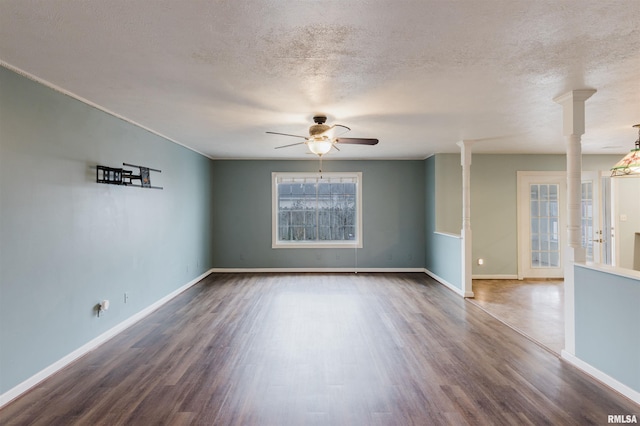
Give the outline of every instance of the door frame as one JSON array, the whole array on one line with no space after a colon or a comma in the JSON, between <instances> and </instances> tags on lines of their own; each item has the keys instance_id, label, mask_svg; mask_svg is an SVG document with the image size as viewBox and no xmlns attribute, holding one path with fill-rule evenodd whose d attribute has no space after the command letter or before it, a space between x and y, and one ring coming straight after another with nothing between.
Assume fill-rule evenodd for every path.
<instances>
[{"instance_id":1,"label":"door frame","mask_svg":"<svg viewBox=\"0 0 640 426\"><path fill-rule=\"evenodd\" d=\"M530 269L527 265L530 260L530 229L530 213L528 184L533 183L548 183L559 184L558 202L559 222L559 236L558 240L559 250L559 262L558 275L546 278L564 278L564 248L566 236L566 186L567 180L565 171L517 171L516 195L517 225L517 241L518 279L521 280L525 278L525 271ZM523 185L527 185L527 190L524 191Z\"/></svg>"}]
</instances>

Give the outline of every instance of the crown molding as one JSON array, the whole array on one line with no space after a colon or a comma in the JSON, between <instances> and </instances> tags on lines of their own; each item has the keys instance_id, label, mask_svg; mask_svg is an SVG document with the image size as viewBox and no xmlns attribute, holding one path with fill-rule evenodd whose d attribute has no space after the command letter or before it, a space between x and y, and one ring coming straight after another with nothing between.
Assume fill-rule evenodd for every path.
<instances>
[{"instance_id":1,"label":"crown molding","mask_svg":"<svg viewBox=\"0 0 640 426\"><path fill-rule=\"evenodd\" d=\"M83 103L98 110L146 131L173 143L181 146L207 158L214 159L214 158L204 153L194 149L172 138L119 114L104 107L50 82L25 71L4 61L0 60L0 66L21 76L44 86L66 96Z\"/></svg>"}]
</instances>

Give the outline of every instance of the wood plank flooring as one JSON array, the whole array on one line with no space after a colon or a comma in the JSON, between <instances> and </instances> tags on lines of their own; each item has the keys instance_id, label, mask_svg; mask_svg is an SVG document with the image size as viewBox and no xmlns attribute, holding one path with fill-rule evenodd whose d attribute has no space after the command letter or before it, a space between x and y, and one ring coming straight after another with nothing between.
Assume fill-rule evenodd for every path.
<instances>
[{"instance_id":1,"label":"wood plank flooring","mask_svg":"<svg viewBox=\"0 0 640 426\"><path fill-rule=\"evenodd\" d=\"M570 425L607 424L607 414L640 414L640 407L596 382L423 274L213 274L157 311L0 410L1 425L499 425Z\"/></svg>"},{"instance_id":2,"label":"wood plank flooring","mask_svg":"<svg viewBox=\"0 0 640 426\"><path fill-rule=\"evenodd\" d=\"M474 298L468 300L493 316L555 353L559 355L564 347L564 280L535 279L515 280L473 280Z\"/></svg>"}]
</instances>

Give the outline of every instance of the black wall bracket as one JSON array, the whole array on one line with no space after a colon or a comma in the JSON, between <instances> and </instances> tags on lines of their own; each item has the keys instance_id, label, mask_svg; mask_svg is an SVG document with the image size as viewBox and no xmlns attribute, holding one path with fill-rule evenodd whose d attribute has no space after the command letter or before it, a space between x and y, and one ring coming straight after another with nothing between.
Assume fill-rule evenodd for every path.
<instances>
[{"instance_id":1,"label":"black wall bracket","mask_svg":"<svg viewBox=\"0 0 640 426\"><path fill-rule=\"evenodd\" d=\"M150 176L150 171L161 173L161 170L125 163L122 164L125 166L139 168L139 174L134 176L133 171L120 168L116 168L98 165L96 171L96 182L98 183L131 186L154 189L163 189L163 187L153 186L151 185Z\"/></svg>"}]
</instances>

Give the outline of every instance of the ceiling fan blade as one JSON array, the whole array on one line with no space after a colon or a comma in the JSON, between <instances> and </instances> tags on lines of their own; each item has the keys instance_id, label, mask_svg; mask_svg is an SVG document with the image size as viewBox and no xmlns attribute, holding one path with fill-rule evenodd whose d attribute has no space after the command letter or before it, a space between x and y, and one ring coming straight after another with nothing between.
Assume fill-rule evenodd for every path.
<instances>
[{"instance_id":1,"label":"ceiling fan blade","mask_svg":"<svg viewBox=\"0 0 640 426\"><path fill-rule=\"evenodd\" d=\"M348 144L352 144L371 145L375 145L379 143L378 139L368 138L337 138L335 143Z\"/></svg>"},{"instance_id":2,"label":"ceiling fan blade","mask_svg":"<svg viewBox=\"0 0 640 426\"><path fill-rule=\"evenodd\" d=\"M334 124L328 129L324 132L319 135L320 136L326 136L330 139L334 139L341 135L346 133L351 130L349 127L342 125L338 124Z\"/></svg>"},{"instance_id":3,"label":"ceiling fan blade","mask_svg":"<svg viewBox=\"0 0 640 426\"><path fill-rule=\"evenodd\" d=\"M289 147L299 145L307 143L305 142L298 142L300 143L296 143L280 146L273 148L276 149L277 149Z\"/></svg>"},{"instance_id":4,"label":"ceiling fan blade","mask_svg":"<svg viewBox=\"0 0 640 426\"><path fill-rule=\"evenodd\" d=\"M308 137L297 135L288 134L276 132L272 132L268 131L265 133L270 134L286 136L295 137L299 138L308 139Z\"/></svg>"},{"instance_id":5,"label":"ceiling fan blade","mask_svg":"<svg viewBox=\"0 0 640 426\"><path fill-rule=\"evenodd\" d=\"M336 124L331 127L335 129L334 133L334 137L337 137L351 130L349 127L343 125L337 124Z\"/></svg>"}]
</instances>

